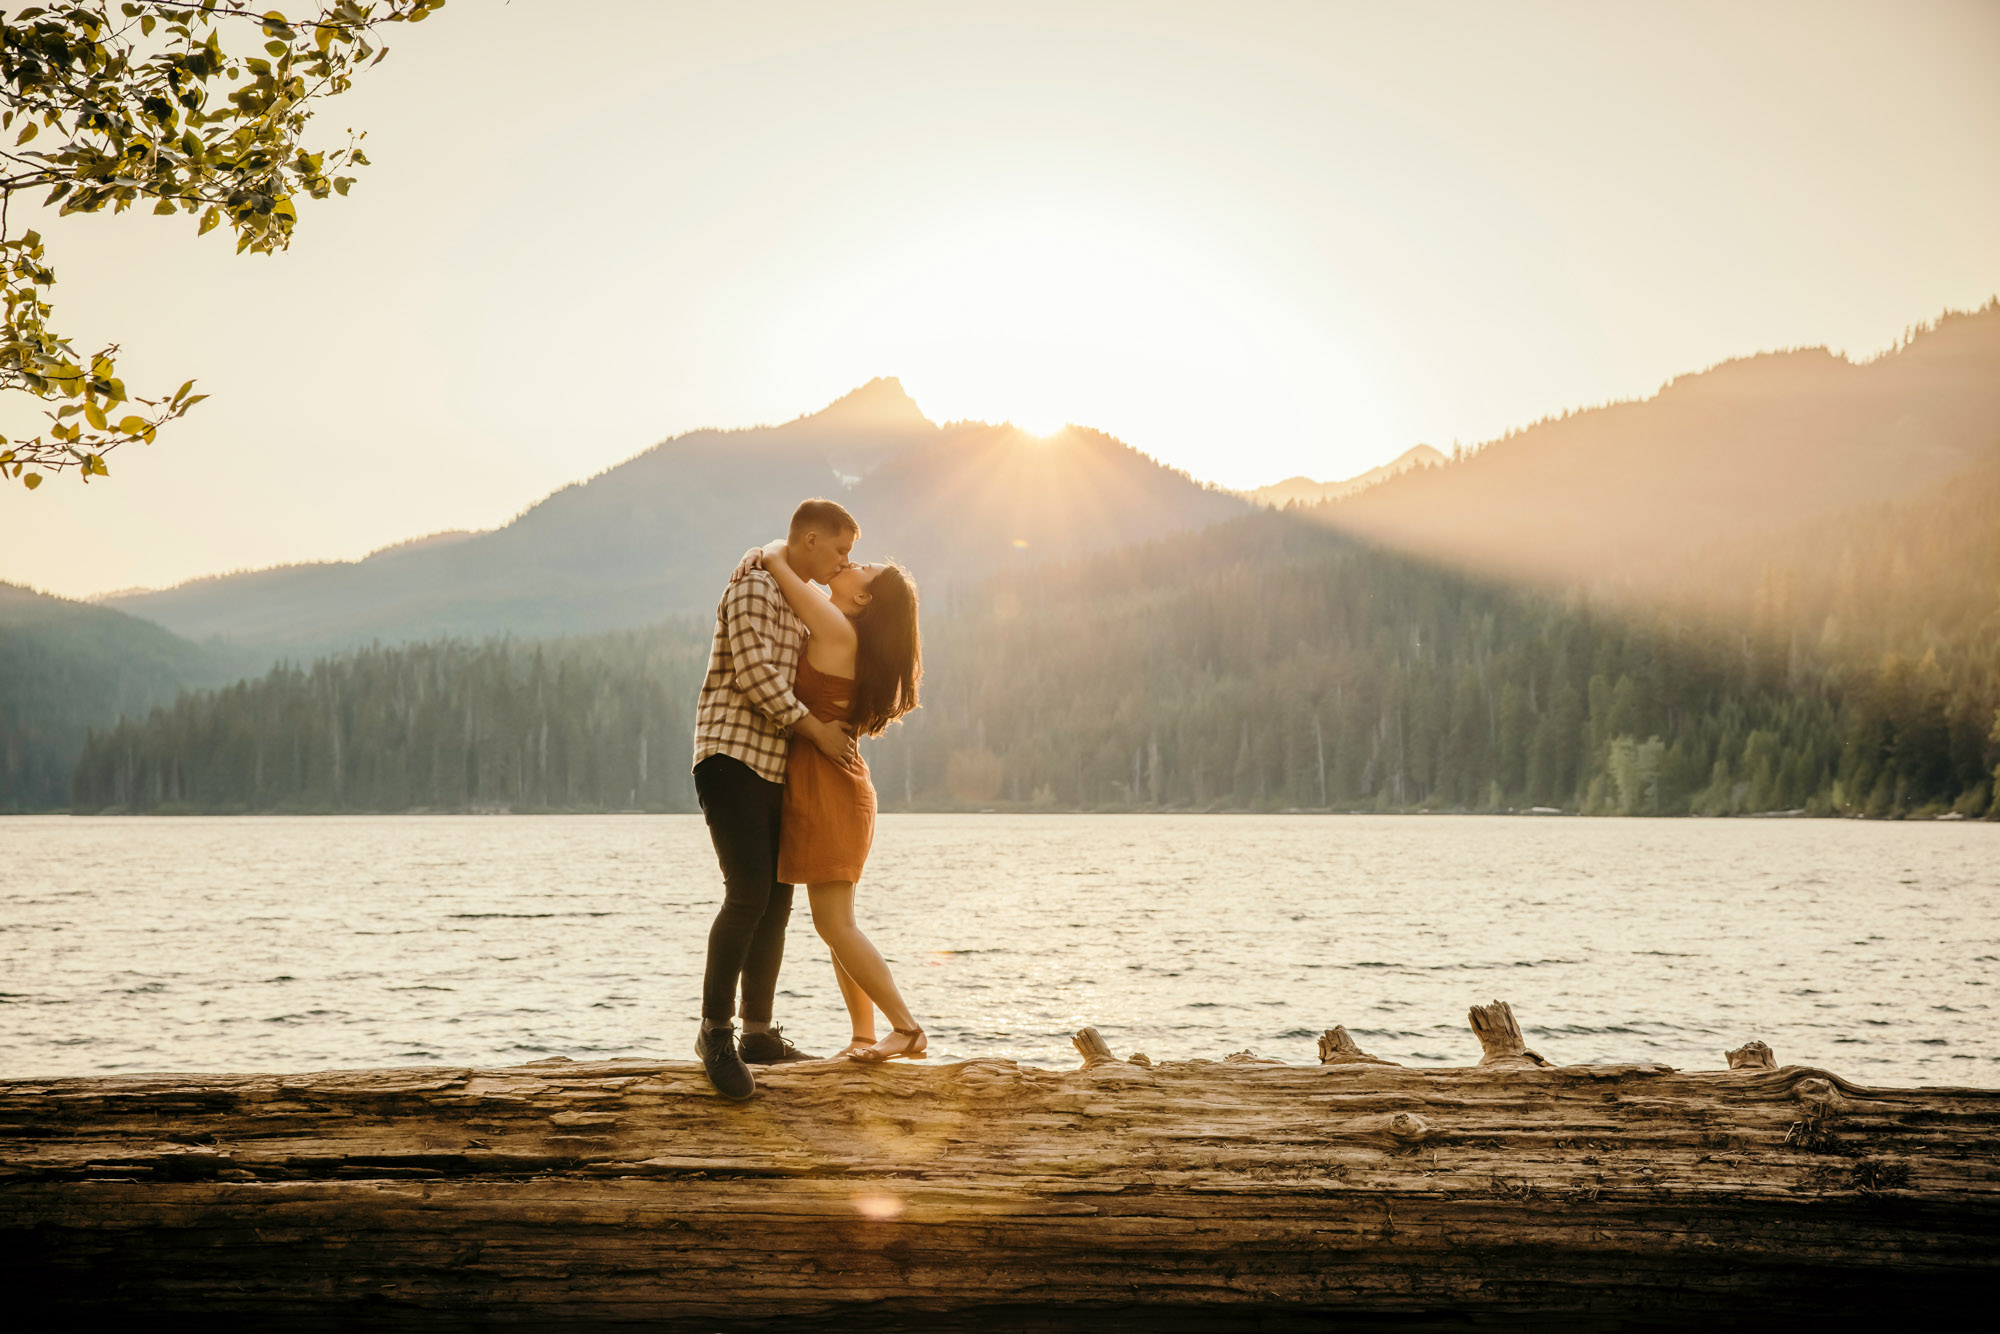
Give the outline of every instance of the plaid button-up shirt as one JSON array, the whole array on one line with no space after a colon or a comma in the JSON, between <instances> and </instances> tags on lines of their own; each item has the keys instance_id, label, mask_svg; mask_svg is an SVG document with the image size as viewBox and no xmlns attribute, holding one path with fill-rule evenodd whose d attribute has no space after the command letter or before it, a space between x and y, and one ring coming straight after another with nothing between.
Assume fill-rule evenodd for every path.
<instances>
[{"instance_id":1,"label":"plaid button-up shirt","mask_svg":"<svg viewBox=\"0 0 2000 1334\"><path fill-rule=\"evenodd\" d=\"M705 679L697 702L693 763L721 753L737 758L766 780L784 782L790 730L808 711L792 690L806 632L782 595L773 576L761 567L760 552L753 548L736 569L718 604L716 629Z\"/></svg>"}]
</instances>

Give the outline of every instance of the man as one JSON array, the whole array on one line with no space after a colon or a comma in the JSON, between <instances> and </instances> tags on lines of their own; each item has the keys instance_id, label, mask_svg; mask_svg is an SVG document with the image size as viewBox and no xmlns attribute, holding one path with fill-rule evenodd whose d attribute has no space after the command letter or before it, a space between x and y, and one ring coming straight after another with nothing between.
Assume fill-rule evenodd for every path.
<instances>
[{"instance_id":1,"label":"man","mask_svg":"<svg viewBox=\"0 0 2000 1334\"><path fill-rule=\"evenodd\" d=\"M857 747L851 732L813 717L792 691L805 634L770 573L745 559L722 594L709 665L696 710L693 777L725 882L724 899L710 932L696 1052L718 1094L733 1100L748 1099L756 1089L748 1062L767 1064L808 1059L770 1022L794 887L776 880L787 753L793 732L805 737L841 763L852 763ZM787 533L787 556L801 578L824 584L846 568L859 525L840 504L816 498L798 506ZM739 983L744 1034L739 1048L733 1026Z\"/></svg>"}]
</instances>

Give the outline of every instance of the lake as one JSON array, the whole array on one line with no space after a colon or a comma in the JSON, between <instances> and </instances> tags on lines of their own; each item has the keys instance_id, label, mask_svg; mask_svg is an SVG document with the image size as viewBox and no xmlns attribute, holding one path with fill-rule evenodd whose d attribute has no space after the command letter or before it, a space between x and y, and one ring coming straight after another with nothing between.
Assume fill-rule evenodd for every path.
<instances>
[{"instance_id":1,"label":"lake","mask_svg":"<svg viewBox=\"0 0 2000 1334\"><path fill-rule=\"evenodd\" d=\"M1471 1003L1510 1000L1533 1046L1557 1063L1642 1060L1720 1069L1724 1049L1761 1037L1784 1063L1818 1064L1861 1083L2000 1084L2000 827L1981 824L1254 815L885 815L857 909L931 1035L932 1057L1000 1056L1070 1067L1074 1029L1096 1024L1119 1054L1217 1058L1238 1050L1311 1063L1320 1030L1344 1023L1367 1051L1412 1065L1471 1064L1479 1052L1464 1016ZM0 820L0 1074L37 1076L147 1070L232 1071L691 1055L705 938L721 884L699 816L87 819L55 816ZM848 1027L800 891L776 1017L807 1051L838 1048Z\"/></svg>"}]
</instances>

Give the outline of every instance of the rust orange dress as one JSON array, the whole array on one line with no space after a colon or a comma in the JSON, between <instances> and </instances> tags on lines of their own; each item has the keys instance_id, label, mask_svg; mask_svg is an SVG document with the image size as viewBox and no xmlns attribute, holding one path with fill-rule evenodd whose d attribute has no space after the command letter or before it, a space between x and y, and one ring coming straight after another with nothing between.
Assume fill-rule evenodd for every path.
<instances>
[{"instance_id":1,"label":"rust orange dress","mask_svg":"<svg viewBox=\"0 0 2000 1334\"><path fill-rule=\"evenodd\" d=\"M878 800L865 761L857 757L852 768L840 766L808 739L794 735L788 753L777 879L790 885L859 880L871 846ZM828 723L846 723L851 717L854 680L826 674L813 667L802 652L794 688L795 695L817 718Z\"/></svg>"}]
</instances>

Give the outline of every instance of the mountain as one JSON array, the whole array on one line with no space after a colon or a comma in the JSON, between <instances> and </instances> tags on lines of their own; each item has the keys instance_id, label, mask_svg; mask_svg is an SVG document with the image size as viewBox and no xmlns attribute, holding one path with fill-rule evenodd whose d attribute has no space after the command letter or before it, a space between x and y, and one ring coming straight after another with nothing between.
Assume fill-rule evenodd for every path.
<instances>
[{"instance_id":1,"label":"mountain","mask_svg":"<svg viewBox=\"0 0 2000 1334\"><path fill-rule=\"evenodd\" d=\"M779 534L797 501L822 494L847 504L864 527L859 554L903 558L927 592L944 592L1025 562L1061 558L1195 528L1244 512L1244 501L1200 484L1103 434L1074 428L1044 440L1004 424L932 424L893 378L873 380L819 412L776 427L690 433L663 443L597 476L558 491L496 531L400 544L359 561L307 564L199 580L163 591L117 595L110 604L184 634L294 652L453 635L544 635L611 630L651 623L669 614L711 610L721 581L745 548Z\"/></svg>"},{"instance_id":2,"label":"mountain","mask_svg":"<svg viewBox=\"0 0 2000 1334\"><path fill-rule=\"evenodd\" d=\"M869 558L888 556L905 562L925 590L970 589L995 573L1187 532L1245 513L1245 502L1225 492L1204 486L1103 433L1072 425L1049 437L1037 437L1012 427L970 423L944 427L935 441L902 453L856 483L846 501L865 528L857 552Z\"/></svg>"},{"instance_id":3,"label":"mountain","mask_svg":"<svg viewBox=\"0 0 2000 1334\"><path fill-rule=\"evenodd\" d=\"M108 609L79 603L0 582L0 813L57 809L67 806L72 767L90 729L110 727L122 717L142 718L153 707L170 702L184 689L213 685L238 675L243 663L225 649L191 643L145 621Z\"/></svg>"},{"instance_id":4,"label":"mountain","mask_svg":"<svg viewBox=\"0 0 2000 1334\"><path fill-rule=\"evenodd\" d=\"M1315 505L1350 496L1416 468L1436 466L1447 461L1447 456L1429 445L1419 443L1390 462L1344 480L1321 482L1298 476L1239 494L1256 504L1278 509L1293 505Z\"/></svg>"},{"instance_id":5,"label":"mountain","mask_svg":"<svg viewBox=\"0 0 2000 1334\"><path fill-rule=\"evenodd\" d=\"M1674 381L1653 398L1543 422L1446 464L1410 470L1346 499L1272 513L1199 487L1103 435L1074 430L1049 443L983 423L937 427L903 412L901 431L843 428L847 453L819 452L868 527L861 550L910 558L927 590L925 707L869 749L885 807L1563 809L1611 813L2000 814L2000 305L1943 320L1885 356L1857 365L1822 351L1753 357ZM350 652L209 693L99 735L77 767L76 800L85 809L687 808L684 712L699 680L705 629L693 616L638 631L541 643L425 644ZM601 504L615 532L616 501L656 494L637 483L597 493L602 477L541 506ZM505 531L381 554L376 560L438 560L509 536ZM1144 534L1233 511L1239 517L1169 540ZM865 419L902 398L877 383ZM792 426L721 438L772 443ZM745 541L734 530L716 539L729 560Z\"/></svg>"},{"instance_id":6,"label":"mountain","mask_svg":"<svg viewBox=\"0 0 2000 1334\"><path fill-rule=\"evenodd\" d=\"M1418 469L1312 511L1316 517L1354 535L1490 575L1564 585L1626 583L1642 598L1658 588L1659 575L1696 548L1862 504L1905 497L2000 458L2000 299L1973 313L1950 313L1887 354L1859 364L1821 348L1762 354L1678 377L1651 398L1567 414L1510 434L1442 467Z\"/></svg>"}]
</instances>

